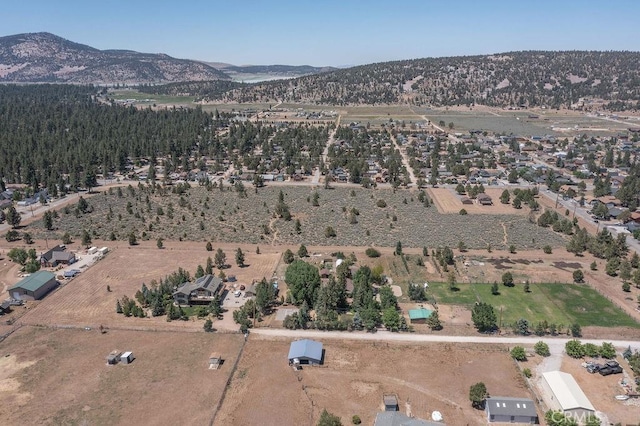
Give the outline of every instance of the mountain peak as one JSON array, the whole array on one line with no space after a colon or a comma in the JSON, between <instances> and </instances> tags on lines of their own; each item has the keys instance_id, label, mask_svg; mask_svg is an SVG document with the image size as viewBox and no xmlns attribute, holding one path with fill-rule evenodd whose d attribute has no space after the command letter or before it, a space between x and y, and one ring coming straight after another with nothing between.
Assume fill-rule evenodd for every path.
<instances>
[{"instance_id":1,"label":"mountain peak","mask_svg":"<svg viewBox=\"0 0 640 426\"><path fill-rule=\"evenodd\" d=\"M63 82L87 84L138 83L164 83L189 80L194 81L229 79L226 74L210 66L199 62L174 58L165 54L157 54L141 53L128 50L101 50L74 42L48 32L35 32L0 37L0 82Z\"/></svg>"}]
</instances>

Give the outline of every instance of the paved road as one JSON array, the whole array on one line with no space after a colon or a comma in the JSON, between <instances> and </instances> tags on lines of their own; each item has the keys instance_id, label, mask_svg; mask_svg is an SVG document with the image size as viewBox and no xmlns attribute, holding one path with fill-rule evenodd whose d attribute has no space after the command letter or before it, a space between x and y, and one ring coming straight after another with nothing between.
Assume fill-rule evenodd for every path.
<instances>
[{"instance_id":1,"label":"paved road","mask_svg":"<svg viewBox=\"0 0 640 426\"><path fill-rule=\"evenodd\" d=\"M249 331L253 334L266 337L305 338L351 340L370 341L382 341L424 343L434 342L445 343L465 343L519 345L532 345L541 340L547 343L553 352L563 351L566 343L572 339L558 337L554 338L533 336L528 337L524 336L504 337L492 335L452 336L436 334L395 333L386 331L379 331L375 333L304 330L297 330L262 328L256 328ZM640 341L611 340L607 339L580 339L582 343L592 343L600 346L603 342L608 342L620 349L625 349L629 347L640 350Z\"/></svg>"},{"instance_id":2,"label":"paved road","mask_svg":"<svg viewBox=\"0 0 640 426\"><path fill-rule=\"evenodd\" d=\"M542 189L541 187L540 194L545 196L555 203L557 199L558 208L563 207L569 210L572 218L573 212L578 217L590 224L599 231L606 227L615 239L619 233L612 225L611 223L595 223L589 214L587 213L585 208L580 207L578 202L573 199L563 199L563 197L547 189ZM636 240L632 235L625 233L627 235L626 242L630 250L634 250L640 254L640 241Z\"/></svg>"}]
</instances>

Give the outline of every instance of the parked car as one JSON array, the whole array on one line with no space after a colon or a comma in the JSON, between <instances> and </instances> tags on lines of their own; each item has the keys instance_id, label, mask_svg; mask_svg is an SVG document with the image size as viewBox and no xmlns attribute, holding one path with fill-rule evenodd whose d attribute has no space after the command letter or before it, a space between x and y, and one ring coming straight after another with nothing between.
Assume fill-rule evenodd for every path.
<instances>
[{"instance_id":1,"label":"parked car","mask_svg":"<svg viewBox=\"0 0 640 426\"><path fill-rule=\"evenodd\" d=\"M618 365L613 367L606 366L600 369L599 372L602 376L606 376L612 374L617 374L622 373L623 369Z\"/></svg>"},{"instance_id":2,"label":"parked car","mask_svg":"<svg viewBox=\"0 0 640 426\"><path fill-rule=\"evenodd\" d=\"M599 371L603 366L599 364L589 364L586 368L589 373L593 374L599 372Z\"/></svg>"}]
</instances>

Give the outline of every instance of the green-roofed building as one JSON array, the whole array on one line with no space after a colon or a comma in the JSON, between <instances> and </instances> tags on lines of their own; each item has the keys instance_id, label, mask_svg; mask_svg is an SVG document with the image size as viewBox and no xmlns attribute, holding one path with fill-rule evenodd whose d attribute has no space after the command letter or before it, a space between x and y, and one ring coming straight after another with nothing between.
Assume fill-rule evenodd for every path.
<instances>
[{"instance_id":1,"label":"green-roofed building","mask_svg":"<svg viewBox=\"0 0 640 426\"><path fill-rule=\"evenodd\" d=\"M409 315L410 323L420 324L424 324L431 315L433 311L423 308L417 309L409 309Z\"/></svg>"},{"instance_id":2,"label":"green-roofed building","mask_svg":"<svg viewBox=\"0 0 640 426\"><path fill-rule=\"evenodd\" d=\"M23 279L13 286L9 288L10 297L17 299L30 300L39 300L57 286L58 284L53 273L46 271L38 271Z\"/></svg>"}]
</instances>

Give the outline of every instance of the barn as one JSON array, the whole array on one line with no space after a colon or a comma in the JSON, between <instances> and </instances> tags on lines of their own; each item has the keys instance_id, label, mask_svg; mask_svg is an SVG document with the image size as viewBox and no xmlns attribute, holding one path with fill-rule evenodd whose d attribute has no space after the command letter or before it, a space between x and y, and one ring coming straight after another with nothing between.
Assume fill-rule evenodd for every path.
<instances>
[{"instance_id":1,"label":"barn","mask_svg":"<svg viewBox=\"0 0 640 426\"><path fill-rule=\"evenodd\" d=\"M570 415L576 418L586 418L591 415L595 415L595 409L571 374L566 373L559 371L543 372L543 380L542 384L552 396L551 407L553 409L561 410L565 415Z\"/></svg>"},{"instance_id":2,"label":"barn","mask_svg":"<svg viewBox=\"0 0 640 426\"><path fill-rule=\"evenodd\" d=\"M10 297L17 299L30 300L39 300L57 286L58 284L53 273L46 271L38 271L24 278L13 286L9 288Z\"/></svg>"},{"instance_id":3,"label":"barn","mask_svg":"<svg viewBox=\"0 0 640 426\"><path fill-rule=\"evenodd\" d=\"M323 347L322 343L307 339L299 340L291 342L288 356L289 364L303 364L318 365L322 364L323 358Z\"/></svg>"}]
</instances>

